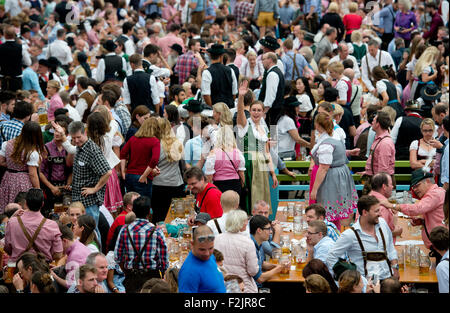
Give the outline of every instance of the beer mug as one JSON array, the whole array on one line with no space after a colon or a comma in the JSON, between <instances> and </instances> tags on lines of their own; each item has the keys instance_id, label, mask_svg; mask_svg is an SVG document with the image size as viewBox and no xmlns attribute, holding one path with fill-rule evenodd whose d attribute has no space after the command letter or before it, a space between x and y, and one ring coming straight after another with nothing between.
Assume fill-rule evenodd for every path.
<instances>
[{"instance_id":1,"label":"beer mug","mask_svg":"<svg viewBox=\"0 0 450 313\"><path fill-rule=\"evenodd\" d=\"M16 267L16 263L11 261L7 263L7 268L6 277L4 281L4 282L8 284L12 284L13 280L13 275L14 277Z\"/></svg>"},{"instance_id":2,"label":"beer mug","mask_svg":"<svg viewBox=\"0 0 450 313\"><path fill-rule=\"evenodd\" d=\"M294 220L294 206L292 202L292 206L288 205L286 217L286 222L293 222Z\"/></svg>"},{"instance_id":3,"label":"beer mug","mask_svg":"<svg viewBox=\"0 0 450 313\"><path fill-rule=\"evenodd\" d=\"M399 251L398 252L398 261L399 269L404 269L405 261L405 251L404 247L400 247Z\"/></svg>"},{"instance_id":4,"label":"beer mug","mask_svg":"<svg viewBox=\"0 0 450 313\"><path fill-rule=\"evenodd\" d=\"M281 249L280 249L277 248L272 250L272 262L273 264L277 264L279 263L279 259L281 258L282 253Z\"/></svg>"},{"instance_id":5,"label":"beer mug","mask_svg":"<svg viewBox=\"0 0 450 313\"><path fill-rule=\"evenodd\" d=\"M419 259L419 274L424 275L428 275L431 265L431 261L429 256L421 250L418 251L420 251L419 254L420 254Z\"/></svg>"},{"instance_id":6,"label":"beer mug","mask_svg":"<svg viewBox=\"0 0 450 313\"><path fill-rule=\"evenodd\" d=\"M190 240L192 237L192 228L188 226L186 226L185 225L184 230L182 237L183 239Z\"/></svg>"},{"instance_id":7,"label":"beer mug","mask_svg":"<svg viewBox=\"0 0 450 313\"><path fill-rule=\"evenodd\" d=\"M281 270L280 275L283 276L289 276L290 268L291 264L290 257L286 255L282 255L280 259Z\"/></svg>"},{"instance_id":8,"label":"beer mug","mask_svg":"<svg viewBox=\"0 0 450 313\"><path fill-rule=\"evenodd\" d=\"M302 216L302 204L300 203L296 203L294 207L294 217L301 216Z\"/></svg>"},{"instance_id":9,"label":"beer mug","mask_svg":"<svg viewBox=\"0 0 450 313\"><path fill-rule=\"evenodd\" d=\"M178 242L174 241L170 246L169 251L169 262L172 263L180 260L180 246Z\"/></svg>"},{"instance_id":10,"label":"beer mug","mask_svg":"<svg viewBox=\"0 0 450 313\"><path fill-rule=\"evenodd\" d=\"M63 203L55 203L54 206L54 213L61 213L65 212L63 205Z\"/></svg>"},{"instance_id":11,"label":"beer mug","mask_svg":"<svg viewBox=\"0 0 450 313\"><path fill-rule=\"evenodd\" d=\"M179 200L175 208L175 216L179 218L185 218L185 217L184 202L183 200Z\"/></svg>"},{"instance_id":12,"label":"beer mug","mask_svg":"<svg viewBox=\"0 0 450 313\"><path fill-rule=\"evenodd\" d=\"M410 265L411 261L411 245L407 245L406 247L405 245L405 266L408 265Z\"/></svg>"},{"instance_id":13,"label":"beer mug","mask_svg":"<svg viewBox=\"0 0 450 313\"><path fill-rule=\"evenodd\" d=\"M410 252L411 256L410 257L410 263L412 267L417 268L419 267L419 263L420 255L419 253L420 249L419 247L415 245L411 245Z\"/></svg>"},{"instance_id":14,"label":"beer mug","mask_svg":"<svg viewBox=\"0 0 450 313\"><path fill-rule=\"evenodd\" d=\"M282 254L284 255L289 254L291 253L290 244L290 239L289 235L282 235L281 238L280 242Z\"/></svg>"},{"instance_id":15,"label":"beer mug","mask_svg":"<svg viewBox=\"0 0 450 313\"><path fill-rule=\"evenodd\" d=\"M293 229L294 235L301 235L302 233L303 228L303 224L302 217L300 216L295 216L294 218Z\"/></svg>"}]
</instances>

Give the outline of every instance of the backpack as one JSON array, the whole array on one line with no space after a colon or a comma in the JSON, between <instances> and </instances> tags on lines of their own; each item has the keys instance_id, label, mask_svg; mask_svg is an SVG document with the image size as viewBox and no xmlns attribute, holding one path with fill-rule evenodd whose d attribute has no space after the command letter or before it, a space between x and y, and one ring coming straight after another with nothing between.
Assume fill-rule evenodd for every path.
<instances>
[{"instance_id":1,"label":"backpack","mask_svg":"<svg viewBox=\"0 0 450 313\"><path fill-rule=\"evenodd\" d=\"M359 148L360 150L360 152L358 156L355 156L351 159L358 160L367 160L366 154L367 152L367 144L369 132L371 126L370 126L363 130L363 131L360 135L356 143L355 148Z\"/></svg>"}]
</instances>

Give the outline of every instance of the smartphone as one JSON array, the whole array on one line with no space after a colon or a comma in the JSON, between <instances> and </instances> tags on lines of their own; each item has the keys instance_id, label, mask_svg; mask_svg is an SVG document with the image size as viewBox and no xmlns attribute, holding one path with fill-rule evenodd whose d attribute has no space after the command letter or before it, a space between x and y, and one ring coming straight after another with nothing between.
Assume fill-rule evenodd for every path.
<instances>
[{"instance_id":1,"label":"smartphone","mask_svg":"<svg viewBox=\"0 0 450 313\"><path fill-rule=\"evenodd\" d=\"M374 286L378 284L379 279L378 274L373 274L372 277L372 282Z\"/></svg>"}]
</instances>

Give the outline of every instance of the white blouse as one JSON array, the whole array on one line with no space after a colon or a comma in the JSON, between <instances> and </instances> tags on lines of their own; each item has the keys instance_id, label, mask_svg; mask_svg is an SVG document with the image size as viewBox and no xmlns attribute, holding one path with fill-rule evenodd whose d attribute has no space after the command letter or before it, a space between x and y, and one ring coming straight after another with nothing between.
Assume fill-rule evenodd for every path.
<instances>
[{"instance_id":1,"label":"white blouse","mask_svg":"<svg viewBox=\"0 0 450 313\"><path fill-rule=\"evenodd\" d=\"M418 150L418 155L422 157L425 157L430 159L435 157L436 153L436 148L434 148L429 151L426 150L421 147L417 146L419 145L419 141L417 140L413 140L415 141L412 141L410 146L409 151L416 150Z\"/></svg>"},{"instance_id":2,"label":"white blouse","mask_svg":"<svg viewBox=\"0 0 450 313\"><path fill-rule=\"evenodd\" d=\"M34 151L30 154L28 162L25 164L29 166L34 166L38 167L39 165L39 153L36 151ZM7 141L6 141L2 143L2 144L0 152L0 156L2 156L6 158L6 149Z\"/></svg>"},{"instance_id":3,"label":"white blouse","mask_svg":"<svg viewBox=\"0 0 450 313\"><path fill-rule=\"evenodd\" d=\"M319 158L319 163L322 164L331 165L333 160L333 153L334 149L332 145L330 144L323 144L323 141L331 137L325 132L318 137L318 138L316 143L313 148L311 152L311 154L317 154L318 160Z\"/></svg>"}]
</instances>

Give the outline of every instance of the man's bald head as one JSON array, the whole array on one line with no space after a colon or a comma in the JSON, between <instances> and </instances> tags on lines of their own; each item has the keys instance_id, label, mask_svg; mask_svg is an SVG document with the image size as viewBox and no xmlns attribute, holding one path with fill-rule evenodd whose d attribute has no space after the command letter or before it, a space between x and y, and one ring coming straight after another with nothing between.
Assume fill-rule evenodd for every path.
<instances>
[{"instance_id":1,"label":"man's bald head","mask_svg":"<svg viewBox=\"0 0 450 313\"><path fill-rule=\"evenodd\" d=\"M226 190L221 196L220 200L222 208L224 213L238 208L239 207L240 197L238 193L232 190Z\"/></svg>"},{"instance_id":2,"label":"man's bald head","mask_svg":"<svg viewBox=\"0 0 450 313\"><path fill-rule=\"evenodd\" d=\"M212 235L214 234L210 227L206 225L202 225L202 226L197 227L193 233L193 240L194 244L196 242L198 237L209 236L207 235Z\"/></svg>"},{"instance_id":3,"label":"man's bald head","mask_svg":"<svg viewBox=\"0 0 450 313\"><path fill-rule=\"evenodd\" d=\"M4 213L8 215L9 215L9 213L13 211L15 212L17 210L22 208L22 206L20 204L16 203L10 203L6 205L4 209Z\"/></svg>"},{"instance_id":4,"label":"man's bald head","mask_svg":"<svg viewBox=\"0 0 450 313\"><path fill-rule=\"evenodd\" d=\"M354 79L355 73L353 69L349 68L345 69L344 70L343 75L350 79L352 81Z\"/></svg>"}]
</instances>

